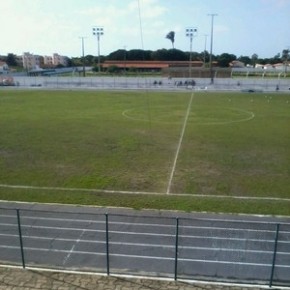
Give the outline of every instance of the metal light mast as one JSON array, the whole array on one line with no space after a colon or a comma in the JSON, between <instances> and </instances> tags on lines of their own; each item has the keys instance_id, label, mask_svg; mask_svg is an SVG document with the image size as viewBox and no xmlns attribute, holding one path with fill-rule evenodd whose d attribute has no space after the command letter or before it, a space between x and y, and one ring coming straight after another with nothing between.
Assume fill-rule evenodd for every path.
<instances>
[{"instance_id":1,"label":"metal light mast","mask_svg":"<svg viewBox=\"0 0 290 290\"><path fill-rule=\"evenodd\" d=\"M186 37L189 37L190 41L190 51L189 68L189 76L191 79L192 73L192 47L193 37L197 35L197 28L195 27L188 27L188 29L187 27L185 31L186 33Z\"/></svg>"},{"instance_id":2,"label":"metal light mast","mask_svg":"<svg viewBox=\"0 0 290 290\"><path fill-rule=\"evenodd\" d=\"M97 26L93 27L93 35L97 37L98 47L98 71L100 74L101 69L100 62L100 38L103 34L104 36L104 28L100 26Z\"/></svg>"}]
</instances>

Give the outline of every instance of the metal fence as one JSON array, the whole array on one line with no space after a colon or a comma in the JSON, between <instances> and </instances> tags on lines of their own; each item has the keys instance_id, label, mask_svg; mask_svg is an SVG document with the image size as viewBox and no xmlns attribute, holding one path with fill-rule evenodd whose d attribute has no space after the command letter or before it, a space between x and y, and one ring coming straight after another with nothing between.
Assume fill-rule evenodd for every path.
<instances>
[{"instance_id":1,"label":"metal fence","mask_svg":"<svg viewBox=\"0 0 290 290\"><path fill-rule=\"evenodd\" d=\"M184 78L147 77L57 77L22 77L14 77L15 84L20 87L61 89L143 89L166 90L235 90L240 91L244 90L279 91L290 91L290 78L214 78L214 84L211 84L211 80L207 78L196 78L192 79Z\"/></svg>"},{"instance_id":2,"label":"metal fence","mask_svg":"<svg viewBox=\"0 0 290 290\"><path fill-rule=\"evenodd\" d=\"M179 279L261 284L271 286L290 286L290 223L275 223L220 219L184 218L168 218L157 216L135 216L111 214L93 214L74 212L54 212L31 210L7 209L0 209L0 264L27 267L37 267L61 270L70 270L111 274L130 275Z\"/></svg>"}]
</instances>

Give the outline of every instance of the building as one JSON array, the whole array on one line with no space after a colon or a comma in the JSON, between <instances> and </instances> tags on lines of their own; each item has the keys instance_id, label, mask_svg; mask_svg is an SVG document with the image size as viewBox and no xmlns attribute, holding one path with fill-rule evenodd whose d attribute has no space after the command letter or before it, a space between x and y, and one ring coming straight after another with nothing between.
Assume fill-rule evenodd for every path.
<instances>
[{"instance_id":1,"label":"building","mask_svg":"<svg viewBox=\"0 0 290 290\"><path fill-rule=\"evenodd\" d=\"M245 63L242 62L238 60L235 60L229 63L229 65L230 67L235 68L243 68L245 67Z\"/></svg>"},{"instance_id":2,"label":"building","mask_svg":"<svg viewBox=\"0 0 290 290\"><path fill-rule=\"evenodd\" d=\"M58 65L67 66L68 62L68 58L65 56L60 55L56 53L54 53L52 57L52 62L54 66L60 66Z\"/></svg>"},{"instance_id":3,"label":"building","mask_svg":"<svg viewBox=\"0 0 290 290\"><path fill-rule=\"evenodd\" d=\"M34 55L28 52L25 52L22 57L22 63L24 68L28 70L32 70L42 68L44 67L49 68L55 67L60 65L65 66L67 66L68 60L67 56L62 56L56 53L55 53L51 56L44 56Z\"/></svg>"},{"instance_id":4,"label":"building","mask_svg":"<svg viewBox=\"0 0 290 290\"><path fill-rule=\"evenodd\" d=\"M9 68L7 64L5 63L7 62L0 61L0 74L7 74L9 72Z\"/></svg>"},{"instance_id":5,"label":"building","mask_svg":"<svg viewBox=\"0 0 290 290\"><path fill-rule=\"evenodd\" d=\"M51 56L45 56L43 57L44 61L44 66L47 67L53 67L53 57Z\"/></svg>"},{"instance_id":6,"label":"building","mask_svg":"<svg viewBox=\"0 0 290 290\"><path fill-rule=\"evenodd\" d=\"M133 69L140 71L160 71L164 69L173 68L185 68L189 67L190 62L188 61L130 61L120 60L118 61L105 61L102 65L103 69L107 69L110 67L114 66L122 70L126 70ZM192 61L191 63L192 67L201 67L203 66L203 62L201 61Z\"/></svg>"},{"instance_id":7,"label":"building","mask_svg":"<svg viewBox=\"0 0 290 290\"><path fill-rule=\"evenodd\" d=\"M34 55L28 52L25 52L22 56L22 60L24 69L25 69L29 70L38 68L42 66L43 64L43 57L38 55Z\"/></svg>"}]
</instances>

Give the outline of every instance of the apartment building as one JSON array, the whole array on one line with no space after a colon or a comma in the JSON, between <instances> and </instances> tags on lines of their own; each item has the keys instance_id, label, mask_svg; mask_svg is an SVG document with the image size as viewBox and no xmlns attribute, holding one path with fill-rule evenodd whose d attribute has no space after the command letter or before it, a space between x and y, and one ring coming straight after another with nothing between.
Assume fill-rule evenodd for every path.
<instances>
[{"instance_id":1,"label":"apartment building","mask_svg":"<svg viewBox=\"0 0 290 290\"><path fill-rule=\"evenodd\" d=\"M53 63L53 57L51 56L45 56L43 57L44 59L44 66L47 67L53 67L54 66Z\"/></svg>"},{"instance_id":2,"label":"apartment building","mask_svg":"<svg viewBox=\"0 0 290 290\"><path fill-rule=\"evenodd\" d=\"M22 59L23 67L28 70L41 68L46 67L55 67L59 65L61 65L66 66L68 58L66 56L62 56L56 53L55 53L51 56L44 56L34 55L28 52L25 52L22 57Z\"/></svg>"},{"instance_id":3,"label":"apartment building","mask_svg":"<svg viewBox=\"0 0 290 290\"><path fill-rule=\"evenodd\" d=\"M60 55L56 53L54 53L52 57L53 65L56 66L61 65L66 66L68 62L67 60L69 59L65 56Z\"/></svg>"},{"instance_id":4,"label":"apartment building","mask_svg":"<svg viewBox=\"0 0 290 290\"><path fill-rule=\"evenodd\" d=\"M24 69L30 70L33 69L40 68L42 66L43 62L43 57L38 55L34 55L28 52L24 52L22 56L22 61Z\"/></svg>"}]
</instances>

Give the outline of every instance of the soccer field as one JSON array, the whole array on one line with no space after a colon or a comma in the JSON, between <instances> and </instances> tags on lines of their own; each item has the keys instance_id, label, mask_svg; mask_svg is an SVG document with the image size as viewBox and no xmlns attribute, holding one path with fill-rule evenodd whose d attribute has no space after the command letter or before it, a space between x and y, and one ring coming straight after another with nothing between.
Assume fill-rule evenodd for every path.
<instances>
[{"instance_id":1,"label":"soccer field","mask_svg":"<svg viewBox=\"0 0 290 290\"><path fill-rule=\"evenodd\" d=\"M111 198L127 199L130 194L138 192L142 199L149 193L155 194L148 197L179 195L186 199L184 195L220 197L219 202L223 200L221 196L258 198L261 203L270 202L269 198L284 199L289 208L290 192L290 136L289 132L290 116L290 94L261 93L171 92L156 92L140 91L128 92L106 91L84 91L0 90L0 178L2 199L11 199L26 195L28 191L40 195L57 195L65 189L75 192L90 191L109 196L112 191Z\"/></svg>"}]
</instances>

